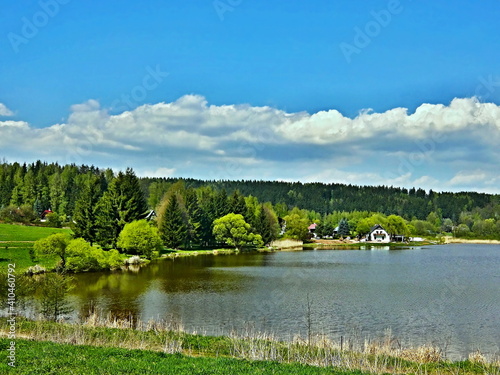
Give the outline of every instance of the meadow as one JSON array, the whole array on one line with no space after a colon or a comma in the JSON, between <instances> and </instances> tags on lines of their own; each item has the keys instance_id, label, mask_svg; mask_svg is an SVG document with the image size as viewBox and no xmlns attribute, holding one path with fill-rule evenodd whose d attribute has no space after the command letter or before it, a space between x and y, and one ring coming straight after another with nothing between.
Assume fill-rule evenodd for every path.
<instances>
[{"instance_id":1,"label":"meadow","mask_svg":"<svg viewBox=\"0 0 500 375\"><path fill-rule=\"evenodd\" d=\"M48 269L54 267L58 257L47 257L34 264L30 257L30 251L33 247L34 242L39 239L46 237L54 233L71 233L71 230L67 229L29 226L6 224L0 224L0 270L6 269L8 264L15 263L17 272L23 272L31 266L38 264Z\"/></svg>"},{"instance_id":2,"label":"meadow","mask_svg":"<svg viewBox=\"0 0 500 375\"><path fill-rule=\"evenodd\" d=\"M227 358L196 358L178 354L169 354L144 350L131 350L115 348L73 345L39 341L17 340L16 349L16 367L12 368L4 361L0 365L0 373L21 374L80 374L84 375L125 374L176 374L180 375L209 374L277 374L318 375L322 374L343 375L364 375L359 371L346 371L296 364L284 364L268 361L252 361ZM0 339L0 350L7 351L10 340Z\"/></svg>"}]
</instances>

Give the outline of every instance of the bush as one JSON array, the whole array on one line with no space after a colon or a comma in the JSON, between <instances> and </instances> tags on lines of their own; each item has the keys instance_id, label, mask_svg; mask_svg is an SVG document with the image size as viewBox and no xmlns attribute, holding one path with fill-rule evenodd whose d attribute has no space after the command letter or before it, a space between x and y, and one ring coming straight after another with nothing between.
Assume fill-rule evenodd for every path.
<instances>
[{"instance_id":1,"label":"bush","mask_svg":"<svg viewBox=\"0 0 500 375\"><path fill-rule=\"evenodd\" d=\"M45 225L49 227L56 228L61 228L62 226L62 222L61 218L58 214L54 213L50 213L46 215L46 221Z\"/></svg>"},{"instance_id":2,"label":"bush","mask_svg":"<svg viewBox=\"0 0 500 375\"><path fill-rule=\"evenodd\" d=\"M0 210L0 219L7 223L19 223L28 224L36 220L37 216L33 210L30 206L23 206L19 207L13 206L9 206Z\"/></svg>"},{"instance_id":3,"label":"bush","mask_svg":"<svg viewBox=\"0 0 500 375\"><path fill-rule=\"evenodd\" d=\"M100 248L91 245L80 237L79 239L71 240L67 248L66 270L73 272L98 271L108 269L115 269L120 267L123 263L120 255L117 250L113 250L105 251Z\"/></svg>"},{"instance_id":4,"label":"bush","mask_svg":"<svg viewBox=\"0 0 500 375\"><path fill-rule=\"evenodd\" d=\"M151 225L145 220L139 220L125 225L125 226L118 238L118 247L123 249L129 253L142 255L149 259L153 256L153 251L160 251L162 247L162 242L157 228Z\"/></svg>"}]
</instances>

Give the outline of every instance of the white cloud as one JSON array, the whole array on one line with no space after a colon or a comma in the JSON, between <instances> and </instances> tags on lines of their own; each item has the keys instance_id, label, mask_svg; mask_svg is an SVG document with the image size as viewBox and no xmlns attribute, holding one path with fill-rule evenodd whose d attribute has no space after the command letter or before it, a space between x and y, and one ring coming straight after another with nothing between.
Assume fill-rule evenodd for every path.
<instances>
[{"instance_id":1,"label":"white cloud","mask_svg":"<svg viewBox=\"0 0 500 375\"><path fill-rule=\"evenodd\" d=\"M174 176L175 171L176 173L176 168L168 168L162 167L155 170L149 170L139 171L138 176L142 177L161 178L165 178Z\"/></svg>"},{"instance_id":2,"label":"white cloud","mask_svg":"<svg viewBox=\"0 0 500 375\"><path fill-rule=\"evenodd\" d=\"M355 118L348 118L335 109L313 113L290 113L270 107L255 107L248 105L209 105L203 96L186 95L171 103L148 104L113 116L95 100L73 105L67 122L40 129L34 128L22 121L0 121L0 146L2 157L56 160L62 163L83 163L122 168L132 166L142 175L169 176L176 172L183 176L221 178L284 179L383 185L455 188L468 187L470 176L464 170L487 170L500 162L500 153L497 146L500 140L500 106L492 103L480 103L476 98L454 99L449 105L435 104L422 104L412 115L404 108L396 108L383 113L364 110ZM493 172L484 177L476 173L477 188L491 189L493 179L498 178L498 170L493 168Z\"/></svg>"},{"instance_id":3,"label":"white cloud","mask_svg":"<svg viewBox=\"0 0 500 375\"><path fill-rule=\"evenodd\" d=\"M14 114L5 104L1 103L0 104L0 116L7 116L5 117L13 116Z\"/></svg>"}]
</instances>

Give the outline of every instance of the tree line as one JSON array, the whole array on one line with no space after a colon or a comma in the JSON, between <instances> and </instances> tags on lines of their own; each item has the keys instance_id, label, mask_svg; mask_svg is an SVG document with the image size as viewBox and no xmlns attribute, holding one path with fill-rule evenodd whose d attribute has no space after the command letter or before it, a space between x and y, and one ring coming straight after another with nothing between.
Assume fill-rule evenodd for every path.
<instances>
[{"instance_id":1,"label":"tree line","mask_svg":"<svg viewBox=\"0 0 500 375\"><path fill-rule=\"evenodd\" d=\"M159 215L155 221L163 244L170 248L205 246L215 246L224 239L236 243L241 240L221 235L228 228L221 222L214 233L215 221L230 214L241 215L245 224L237 226L242 238L247 238L248 242L268 244L279 236L285 222L287 236L300 239L308 238L307 226L312 223L318 223L317 233L329 234L341 224L342 233L361 234L374 222L397 229L401 234L432 235L439 233L452 233L460 237L500 238L500 196L473 192L448 193L381 186L376 187L335 184L265 181L206 181L193 179L137 178L132 169L117 173L92 166L61 165L39 161L30 164L0 163L0 220L7 222L34 222L49 209L54 213L49 215L50 223L57 225L68 223L72 225L76 236L109 249L118 247L119 236L127 224L146 218L152 209ZM240 217L232 217L231 222L239 222ZM250 235L260 235L260 240Z\"/></svg>"}]
</instances>

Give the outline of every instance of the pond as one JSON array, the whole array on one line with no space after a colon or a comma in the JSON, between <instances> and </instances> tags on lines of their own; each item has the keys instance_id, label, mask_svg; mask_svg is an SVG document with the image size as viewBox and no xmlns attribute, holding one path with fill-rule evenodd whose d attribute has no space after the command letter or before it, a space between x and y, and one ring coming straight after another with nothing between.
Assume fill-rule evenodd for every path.
<instances>
[{"instance_id":1,"label":"pond","mask_svg":"<svg viewBox=\"0 0 500 375\"><path fill-rule=\"evenodd\" d=\"M92 273L76 275L74 294L79 314L86 315L92 307L105 313L110 312L121 317L133 316L144 321L151 320L173 319L181 323L186 330L207 334L226 334L232 331L242 333L246 330L270 333L287 340L298 334L305 338L309 332L327 335L333 339L348 338L381 338L389 328L400 343L417 345L431 343L446 349L447 358L459 359L478 349L486 353L498 354L500 342L500 245L454 244L395 250L382 248L367 250L317 250L229 255L202 255L171 260L157 260L136 272Z\"/></svg>"}]
</instances>

